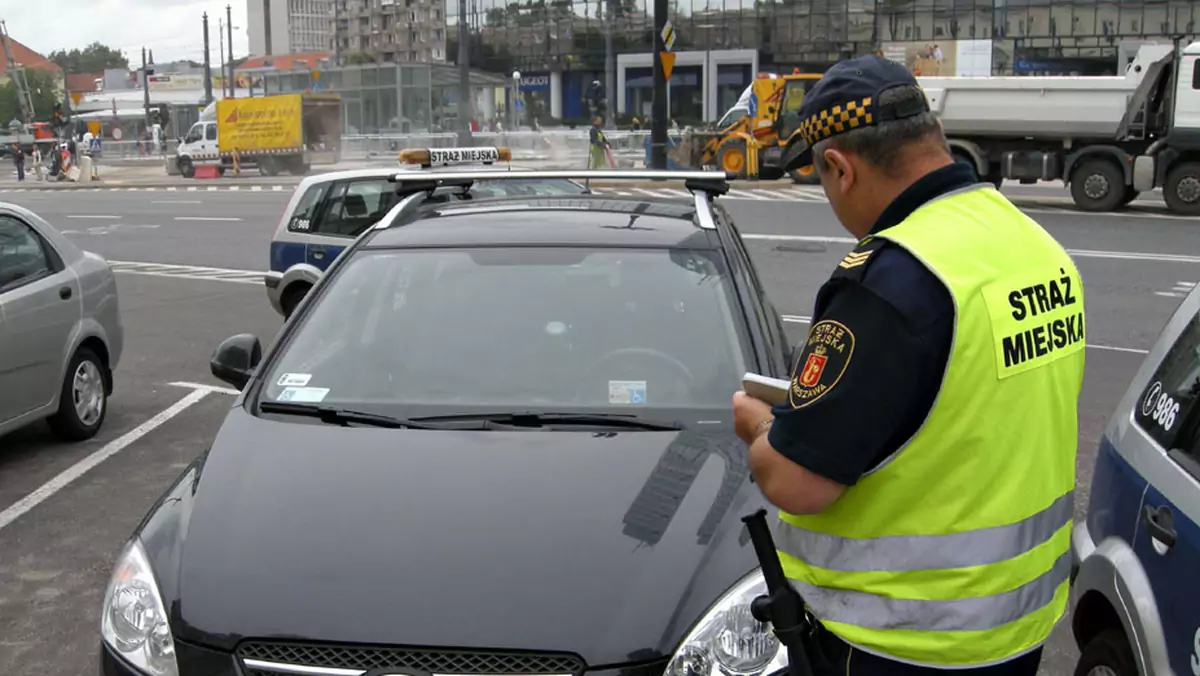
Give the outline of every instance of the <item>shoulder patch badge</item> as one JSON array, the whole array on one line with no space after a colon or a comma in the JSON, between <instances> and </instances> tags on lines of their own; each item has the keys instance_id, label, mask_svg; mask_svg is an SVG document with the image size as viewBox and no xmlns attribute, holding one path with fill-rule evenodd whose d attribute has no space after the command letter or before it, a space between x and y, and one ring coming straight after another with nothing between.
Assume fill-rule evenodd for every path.
<instances>
[{"instance_id":1,"label":"shoulder patch badge","mask_svg":"<svg viewBox=\"0 0 1200 676\"><path fill-rule=\"evenodd\" d=\"M802 351L793 369L793 376L789 392L789 403L795 409L803 408L814 403L836 387L851 361L855 345L855 337L852 331L842 323L832 320L822 320L812 326Z\"/></svg>"}]
</instances>

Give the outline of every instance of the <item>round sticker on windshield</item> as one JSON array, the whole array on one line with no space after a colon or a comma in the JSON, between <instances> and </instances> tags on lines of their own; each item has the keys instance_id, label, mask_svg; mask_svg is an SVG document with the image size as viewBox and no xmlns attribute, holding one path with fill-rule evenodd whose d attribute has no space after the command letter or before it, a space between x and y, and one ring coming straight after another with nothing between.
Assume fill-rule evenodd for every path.
<instances>
[{"instance_id":1,"label":"round sticker on windshield","mask_svg":"<svg viewBox=\"0 0 1200 676\"><path fill-rule=\"evenodd\" d=\"M567 328L565 323L558 321L552 321L546 325L545 329L548 334L556 336L561 335L566 332Z\"/></svg>"}]
</instances>

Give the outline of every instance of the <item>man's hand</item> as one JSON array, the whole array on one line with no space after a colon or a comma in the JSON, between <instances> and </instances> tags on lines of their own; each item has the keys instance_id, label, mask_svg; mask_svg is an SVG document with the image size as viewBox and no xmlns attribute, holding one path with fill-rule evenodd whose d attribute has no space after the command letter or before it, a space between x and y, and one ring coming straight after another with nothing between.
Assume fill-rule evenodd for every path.
<instances>
[{"instance_id":1,"label":"man's hand","mask_svg":"<svg viewBox=\"0 0 1200 676\"><path fill-rule=\"evenodd\" d=\"M742 391L734 394L732 402L734 414L735 431L738 435L747 445L751 444L770 427L766 423L772 420L771 406L765 402L754 398Z\"/></svg>"}]
</instances>

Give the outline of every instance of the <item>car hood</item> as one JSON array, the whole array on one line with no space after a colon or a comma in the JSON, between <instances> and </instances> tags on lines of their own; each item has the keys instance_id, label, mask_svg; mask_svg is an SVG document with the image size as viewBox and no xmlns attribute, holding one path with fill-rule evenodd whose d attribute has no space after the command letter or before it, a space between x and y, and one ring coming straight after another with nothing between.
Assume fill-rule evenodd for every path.
<instances>
[{"instance_id":1,"label":"car hood","mask_svg":"<svg viewBox=\"0 0 1200 676\"><path fill-rule=\"evenodd\" d=\"M187 517L174 528L175 553L155 558L154 567L169 566L163 593L181 638L229 650L242 638L287 638L319 641L576 652L593 667L666 657L715 599L757 564L738 517L763 505L762 496L748 478L744 444L728 432L419 431L337 427L256 418L235 406L189 485Z\"/></svg>"}]
</instances>

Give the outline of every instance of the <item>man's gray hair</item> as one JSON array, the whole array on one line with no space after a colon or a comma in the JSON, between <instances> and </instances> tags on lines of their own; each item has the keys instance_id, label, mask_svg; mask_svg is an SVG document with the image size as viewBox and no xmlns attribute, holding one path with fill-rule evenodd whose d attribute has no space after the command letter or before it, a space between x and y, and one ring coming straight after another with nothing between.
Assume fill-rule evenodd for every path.
<instances>
[{"instance_id":1,"label":"man's gray hair","mask_svg":"<svg viewBox=\"0 0 1200 676\"><path fill-rule=\"evenodd\" d=\"M813 162L818 173L829 169L823 155L825 150L835 149L854 154L887 176L894 177L902 173L906 162L918 145L930 146L934 143L949 152L945 137L937 116L930 111L915 116L859 128L819 142L813 146ZM896 104L914 96L925 96L918 89L907 87L885 90L878 98L877 104Z\"/></svg>"}]
</instances>

